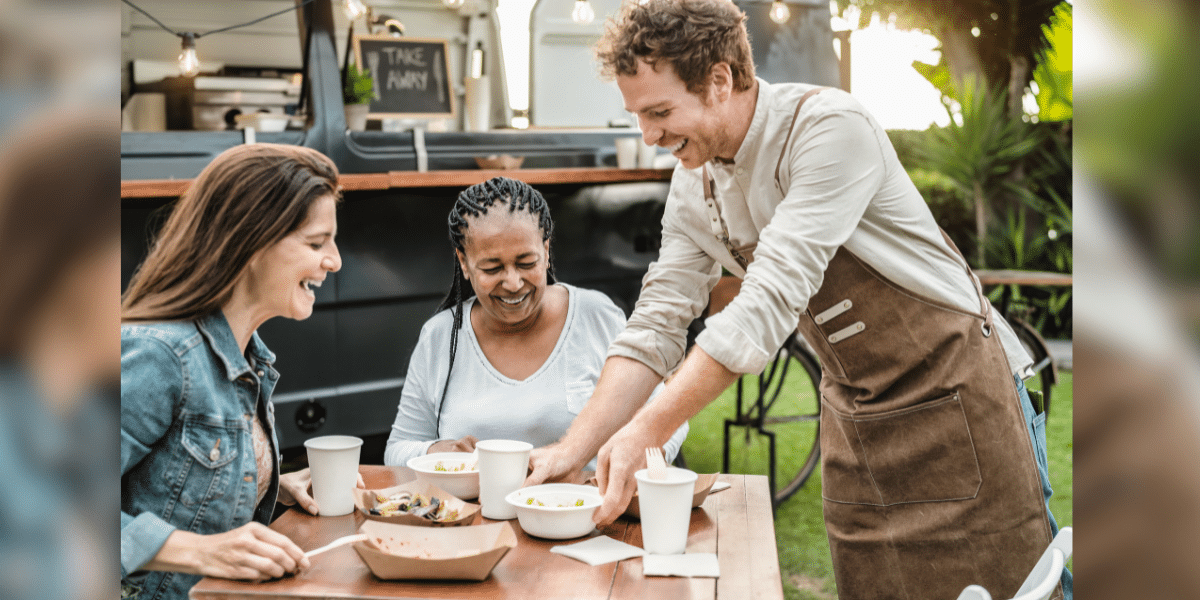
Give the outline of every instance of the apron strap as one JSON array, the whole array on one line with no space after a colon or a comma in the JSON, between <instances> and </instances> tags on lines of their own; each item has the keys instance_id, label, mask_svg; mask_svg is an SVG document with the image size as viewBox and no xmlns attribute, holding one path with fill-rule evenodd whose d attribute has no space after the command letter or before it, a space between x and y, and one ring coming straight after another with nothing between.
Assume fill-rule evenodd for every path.
<instances>
[{"instance_id":1,"label":"apron strap","mask_svg":"<svg viewBox=\"0 0 1200 600\"><path fill-rule=\"evenodd\" d=\"M939 230L948 246L954 252L949 256L953 259L957 256L961 261L964 268L975 288L979 299L981 303L981 313L986 320L990 321L991 306L982 290L981 283L974 272L970 269L969 264L960 250L944 230L939 226Z\"/></svg>"},{"instance_id":2,"label":"apron strap","mask_svg":"<svg viewBox=\"0 0 1200 600\"><path fill-rule=\"evenodd\" d=\"M782 163L787 151L792 133L801 108L809 98L829 88L825 87L817 87L803 94L797 104L790 127L789 127L787 136L785 138L775 171L775 181L777 186L782 190L782 186L780 182L780 172Z\"/></svg>"}]
</instances>

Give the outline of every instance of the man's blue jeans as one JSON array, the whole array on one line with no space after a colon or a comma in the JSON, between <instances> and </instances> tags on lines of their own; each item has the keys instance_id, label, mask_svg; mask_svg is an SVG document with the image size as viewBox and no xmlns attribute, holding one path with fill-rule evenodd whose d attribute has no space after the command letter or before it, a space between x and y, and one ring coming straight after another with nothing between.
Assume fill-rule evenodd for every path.
<instances>
[{"instance_id":1,"label":"man's blue jeans","mask_svg":"<svg viewBox=\"0 0 1200 600\"><path fill-rule=\"evenodd\" d=\"M1045 412L1036 415L1026 388L1022 380L1018 377L1014 376L1023 413L1033 444L1044 496L1047 504L1047 512L1053 533L1057 535L1059 529L1054 516L1049 510L1049 500L1053 493L1049 482L1046 431L1046 416ZM1065 600L1073 600L1073 579L1069 570L1064 569L1062 576L1062 584Z\"/></svg>"}]
</instances>

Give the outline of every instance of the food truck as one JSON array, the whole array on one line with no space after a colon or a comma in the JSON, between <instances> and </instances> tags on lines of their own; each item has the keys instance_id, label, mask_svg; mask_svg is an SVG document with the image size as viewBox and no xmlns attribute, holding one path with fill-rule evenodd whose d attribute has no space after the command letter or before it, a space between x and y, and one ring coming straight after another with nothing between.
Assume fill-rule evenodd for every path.
<instances>
[{"instance_id":1,"label":"food truck","mask_svg":"<svg viewBox=\"0 0 1200 600\"><path fill-rule=\"evenodd\" d=\"M421 328L451 287L453 253L446 237L446 214L463 188L499 174L525 180L545 195L557 224L551 251L559 280L604 292L628 314L635 303L646 268L657 256L673 158L652 148L638 165L617 164L617 139L641 137L614 84L600 79L589 50L602 31L604 18L619 9L619 0L537 0L528 14L528 110L513 110L507 68L515 51L502 45L499 12L515 9L504 0L369 0L362 15L346 11L359 3L329 0L199 1L136 0L137 9L123 3L122 286L126 285L174 200L217 154L237 144L267 142L308 146L329 155L341 170L344 195L338 217L342 269L317 290L313 316L303 321L272 319L258 331L276 355L281 378L273 396L278 436L286 459L300 453L307 438L340 433L364 438L362 461L379 463L395 415L409 360ZM847 38L831 32L828 1L736 1L746 13L759 76L771 82L800 81L833 86L849 81ZM370 71L373 89L363 130L348 129L343 74L351 63ZM180 38L163 28L193 32L200 74L181 75L174 58L181 53ZM572 4L589 1L597 18L584 24L572 19ZM233 30L205 35L209 31L250 21L274 11L283 14ZM784 4L790 17L780 24L770 18L773 4Z\"/></svg>"}]
</instances>

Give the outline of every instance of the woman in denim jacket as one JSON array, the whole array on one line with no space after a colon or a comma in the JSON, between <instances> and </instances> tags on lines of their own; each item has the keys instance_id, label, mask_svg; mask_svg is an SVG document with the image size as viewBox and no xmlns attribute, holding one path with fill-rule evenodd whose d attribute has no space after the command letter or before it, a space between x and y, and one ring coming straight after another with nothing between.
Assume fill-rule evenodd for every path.
<instances>
[{"instance_id":1,"label":"woman in denim jacket","mask_svg":"<svg viewBox=\"0 0 1200 600\"><path fill-rule=\"evenodd\" d=\"M269 144L236 146L217 157L182 196L122 297L121 466L121 552L123 595L149 599L182 599L203 575L247 580L279 577L309 565L301 550L284 536L267 528L276 500L316 512L307 469L281 477L271 395L279 376L272 365L275 358L255 332L258 326L275 315L303 320L312 314L315 288L342 264L335 243L338 170L327 157L307 148Z\"/></svg>"}]
</instances>

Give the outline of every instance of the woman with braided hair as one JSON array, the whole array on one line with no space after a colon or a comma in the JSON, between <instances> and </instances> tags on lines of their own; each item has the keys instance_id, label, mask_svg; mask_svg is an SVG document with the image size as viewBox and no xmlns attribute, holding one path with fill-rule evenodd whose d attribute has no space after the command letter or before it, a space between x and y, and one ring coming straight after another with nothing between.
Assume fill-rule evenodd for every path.
<instances>
[{"instance_id":1,"label":"woman with braided hair","mask_svg":"<svg viewBox=\"0 0 1200 600\"><path fill-rule=\"evenodd\" d=\"M410 362L396 418L385 452L384 464L401 466L413 457L433 452L472 451L477 439L499 438L522 440L539 447L559 440L591 396L611 342L624 327L625 315L605 294L556 282L550 252L553 224L547 203L540 193L523 182L498 176L462 191L448 217L449 235L455 257L452 287L435 315L424 325ZM664 447L669 459L676 455L688 430L685 423Z\"/></svg>"}]
</instances>

